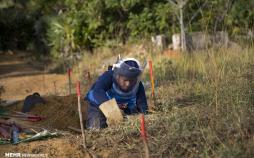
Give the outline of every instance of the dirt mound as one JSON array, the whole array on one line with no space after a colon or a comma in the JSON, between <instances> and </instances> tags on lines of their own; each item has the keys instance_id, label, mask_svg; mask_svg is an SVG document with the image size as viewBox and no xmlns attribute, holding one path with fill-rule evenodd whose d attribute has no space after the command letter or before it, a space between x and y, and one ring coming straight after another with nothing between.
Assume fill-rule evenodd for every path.
<instances>
[{"instance_id":1,"label":"dirt mound","mask_svg":"<svg viewBox=\"0 0 254 158\"><path fill-rule=\"evenodd\" d=\"M38 126L43 127L49 129L57 129L66 130L68 126L72 126L78 128L80 127L79 123L79 119L77 101L77 97L76 95L73 95L69 96L53 96L45 97L46 104L37 105L32 109L30 113L44 117L46 117L46 119L38 122L32 123L35 125L33 126ZM87 102L86 102L82 99L81 98L81 102L83 114L83 120L85 120L86 116L86 110L88 106ZM20 102L20 103L16 105L9 108L9 110L20 111L22 110L23 102Z\"/></svg>"}]
</instances>

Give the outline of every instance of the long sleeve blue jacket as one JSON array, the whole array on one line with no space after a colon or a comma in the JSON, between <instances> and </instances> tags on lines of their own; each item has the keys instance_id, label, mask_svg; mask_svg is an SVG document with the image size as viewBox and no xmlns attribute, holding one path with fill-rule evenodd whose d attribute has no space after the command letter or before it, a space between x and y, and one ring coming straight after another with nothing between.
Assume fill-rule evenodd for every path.
<instances>
[{"instance_id":1,"label":"long sleeve blue jacket","mask_svg":"<svg viewBox=\"0 0 254 158\"><path fill-rule=\"evenodd\" d=\"M99 107L102 103L111 99L108 94L107 92L108 92L111 90L114 83L113 72L112 70L108 70L102 74L92 86L90 90L88 92L85 98L90 104L92 106ZM146 113L148 109L147 103L147 99L145 93L144 87L142 83L143 82L139 82L138 89L136 92L135 97L136 107L138 112L141 112ZM130 115L133 112L129 112ZM116 97L116 101L118 101L117 99Z\"/></svg>"}]
</instances>

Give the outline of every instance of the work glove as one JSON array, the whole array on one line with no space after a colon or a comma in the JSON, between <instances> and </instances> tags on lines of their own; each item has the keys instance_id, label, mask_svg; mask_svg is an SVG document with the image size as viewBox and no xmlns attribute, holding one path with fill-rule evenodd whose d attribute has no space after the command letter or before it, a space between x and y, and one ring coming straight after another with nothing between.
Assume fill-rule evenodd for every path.
<instances>
[{"instance_id":1,"label":"work glove","mask_svg":"<svg viewBox=\"0 0 254 158\"><path fill-rule=\"evenodd\" d=\"M105 116L107 119L107 123L109 126L118 124L123 121L123 116L115 99L114 98L112 99L107 101L103 103L99 106L99 108Z\"/></svg>"}]
</instances>

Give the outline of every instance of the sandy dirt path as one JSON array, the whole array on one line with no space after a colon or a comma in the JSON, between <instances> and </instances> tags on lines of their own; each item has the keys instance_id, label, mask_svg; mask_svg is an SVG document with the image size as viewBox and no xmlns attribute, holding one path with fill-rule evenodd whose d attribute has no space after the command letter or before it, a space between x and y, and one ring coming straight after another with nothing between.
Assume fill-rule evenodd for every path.
<instances>
[{"instance_id":1,"label":"sandy dirt path","mask_svg":"<svg viewBox=\"0 0 254 158\"><path fill-rule=\"evenodd\" d=\"M2 94L1 98L5 100L17 100L24 99L26 96L38 91L42 95L62 95L67 94L67 87L68 79L66 74L53 74L45 72L43 68L46 65L38 64L29 54L21 53L16 53L12 54L8 53L2 53L0 56L0 85L4 86L5 92Z\"/></svg>"}]
</instances>

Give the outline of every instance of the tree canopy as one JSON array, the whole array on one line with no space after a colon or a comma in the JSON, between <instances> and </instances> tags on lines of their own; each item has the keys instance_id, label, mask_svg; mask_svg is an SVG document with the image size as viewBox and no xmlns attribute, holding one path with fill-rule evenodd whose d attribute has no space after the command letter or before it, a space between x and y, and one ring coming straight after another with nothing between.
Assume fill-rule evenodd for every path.
<instances>
[{"instance_id":1,"label":"tree canopy","mask_svg":"<svg viewBox=\"0 0 254 158\"><path fill-rule=\"evenodd\" d=\"M152 35L163 34L170 36L174 33L180 33L179 16L175 7L167 0L106 0L102 1L98 0L91 0L87 1L83 0L42 0L38 1L28 0L0 0L0 49L34 49L41 53L45 54L50 53L55 56L59 56L60 53L67 54L85 49L92 51L96 47L104 45L110 40L123 44L130 39L140 39L147 38ZM245 34L253 30L254 12L253 13L254 4L254 0L189 0L184 8L184 23L188 32L197 31L205 31L210 32L227 30L232 35Z\"/></svg>"}]
</instances>

